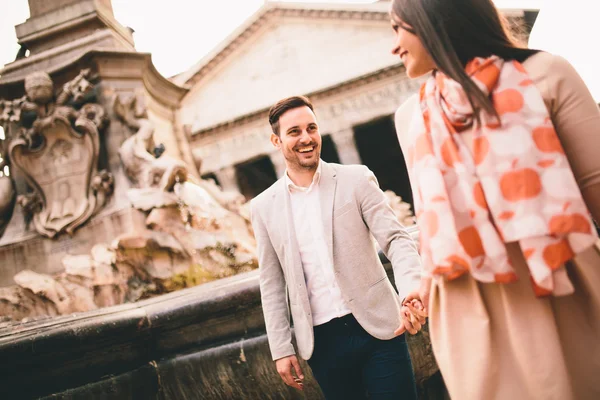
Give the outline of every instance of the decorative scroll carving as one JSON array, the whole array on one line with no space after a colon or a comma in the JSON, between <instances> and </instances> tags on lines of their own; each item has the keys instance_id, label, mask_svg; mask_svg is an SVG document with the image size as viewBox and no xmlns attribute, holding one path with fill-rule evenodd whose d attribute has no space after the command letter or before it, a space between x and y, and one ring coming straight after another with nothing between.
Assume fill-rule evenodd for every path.
<instances>
[{"instance_id":1,"label":"decorative scroll carving","mask_svg":"<svg viewBox=\"0 0 600 400\"><path fill-rule=\"evenodd\" d=\"M88 69L84 69L75 78L64 85L58 94L54 97L54 84L46 72L35 72L25 79L26 96L10 101L0 100L0 122L7 134L4 140L6 162L20 170L33 192L19 195L17 201L40 234L51 237L63 232L71 234L105 204L113 189L113 179L109 172L97 170L100 143L99 134L108 121L103 107L95 103L95 77ZM0 221L7 212L0 207ZM0 188L0 200L3 192Z\"/></svg>"}]
</instances>

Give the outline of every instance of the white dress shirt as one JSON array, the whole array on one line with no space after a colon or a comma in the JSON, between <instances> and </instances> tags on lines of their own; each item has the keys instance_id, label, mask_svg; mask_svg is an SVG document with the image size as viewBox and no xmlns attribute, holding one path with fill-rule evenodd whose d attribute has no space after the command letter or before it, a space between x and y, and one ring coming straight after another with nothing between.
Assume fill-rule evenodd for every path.
<instances>
[{"instance_id":1,"label":"white dress shirt","mask_svg":"<svg viewBox=\"0 0 600 400\"><path fill-rule=\"evenodd\" d=\"M319 185L321 173L321 164L320 162L310 187L301 187L294 184L289 177L286 170L285 176L286 184L290 197L295 231L297 240L313 317L313 326L321 325L335 318L346 315L351 312L344 301L334 275L333 262L330 258L330 253L325 239L322 220Z\"/></svg>"}]
</instances>

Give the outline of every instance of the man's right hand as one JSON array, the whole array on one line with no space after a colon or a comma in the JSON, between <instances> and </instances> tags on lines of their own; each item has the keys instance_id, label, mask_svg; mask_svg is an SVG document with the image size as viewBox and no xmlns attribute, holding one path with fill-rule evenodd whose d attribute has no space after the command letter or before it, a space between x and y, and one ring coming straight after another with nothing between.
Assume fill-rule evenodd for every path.
<instances>
[{"instance_id":1,"label":"man's right hand","mask_svg":"<svg viewBox=\"0 0 600 400\"><path fill-rule=\"evenodd\" d=\"M277 371L282 378L285 383L289 386L295 388L299 390L303 390L303 383L304 375L303 375L297 358L294 354L277 360L275 361L276 365ZM294 370L294 374L292 373L292 369Z\"/></svg>"}]
</instances>

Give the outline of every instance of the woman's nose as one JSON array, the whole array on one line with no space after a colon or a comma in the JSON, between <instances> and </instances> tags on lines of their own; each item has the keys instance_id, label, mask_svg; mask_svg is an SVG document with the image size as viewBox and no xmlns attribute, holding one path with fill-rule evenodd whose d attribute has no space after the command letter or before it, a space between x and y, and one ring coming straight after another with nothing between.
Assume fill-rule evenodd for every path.
<instances>
[{"instance_id":1,"label":"woman's nose","mask_svg":"<svg viewBox=\"0 0 600 400\"><path fill-rule=\"evenodd\" d=\"M394 55L399 55L401 51L401 48L400 43L398 37L396 37L394 42L393 45L391 52Z\"/></svg>"}]
</instances>

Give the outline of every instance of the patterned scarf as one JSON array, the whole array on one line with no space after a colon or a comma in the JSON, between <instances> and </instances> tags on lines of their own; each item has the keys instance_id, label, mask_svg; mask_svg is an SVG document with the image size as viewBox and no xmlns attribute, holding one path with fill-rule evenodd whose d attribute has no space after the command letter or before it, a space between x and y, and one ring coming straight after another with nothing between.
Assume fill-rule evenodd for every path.
<instances>
[{"instance_id":1,"label":"patterned scarf","mask_svg":"<svg viewBox=\"0 0 600 400\"><path fill-rule=\"evenodd\" d=\"M420 104L422 116L409 132L412 144L407 154L418 224L421 231L421 254L426 271L436 276L443 276L451 280L469 271L475 279L482 282L508 283L516 281L517 277L506 251L505 243L518 242L526 260L536 296L565 295L574 291L563 264L597 241L597 234L541 95L520 63L494 57L476 58L467 65L466 72L486 94L490 95L499 119L482 111L480 124L476 123L470 103L460 85L439 71L433 74L421 87ZM460 135L467 130L473 135Z\"/></svg>"}]
</instances>

